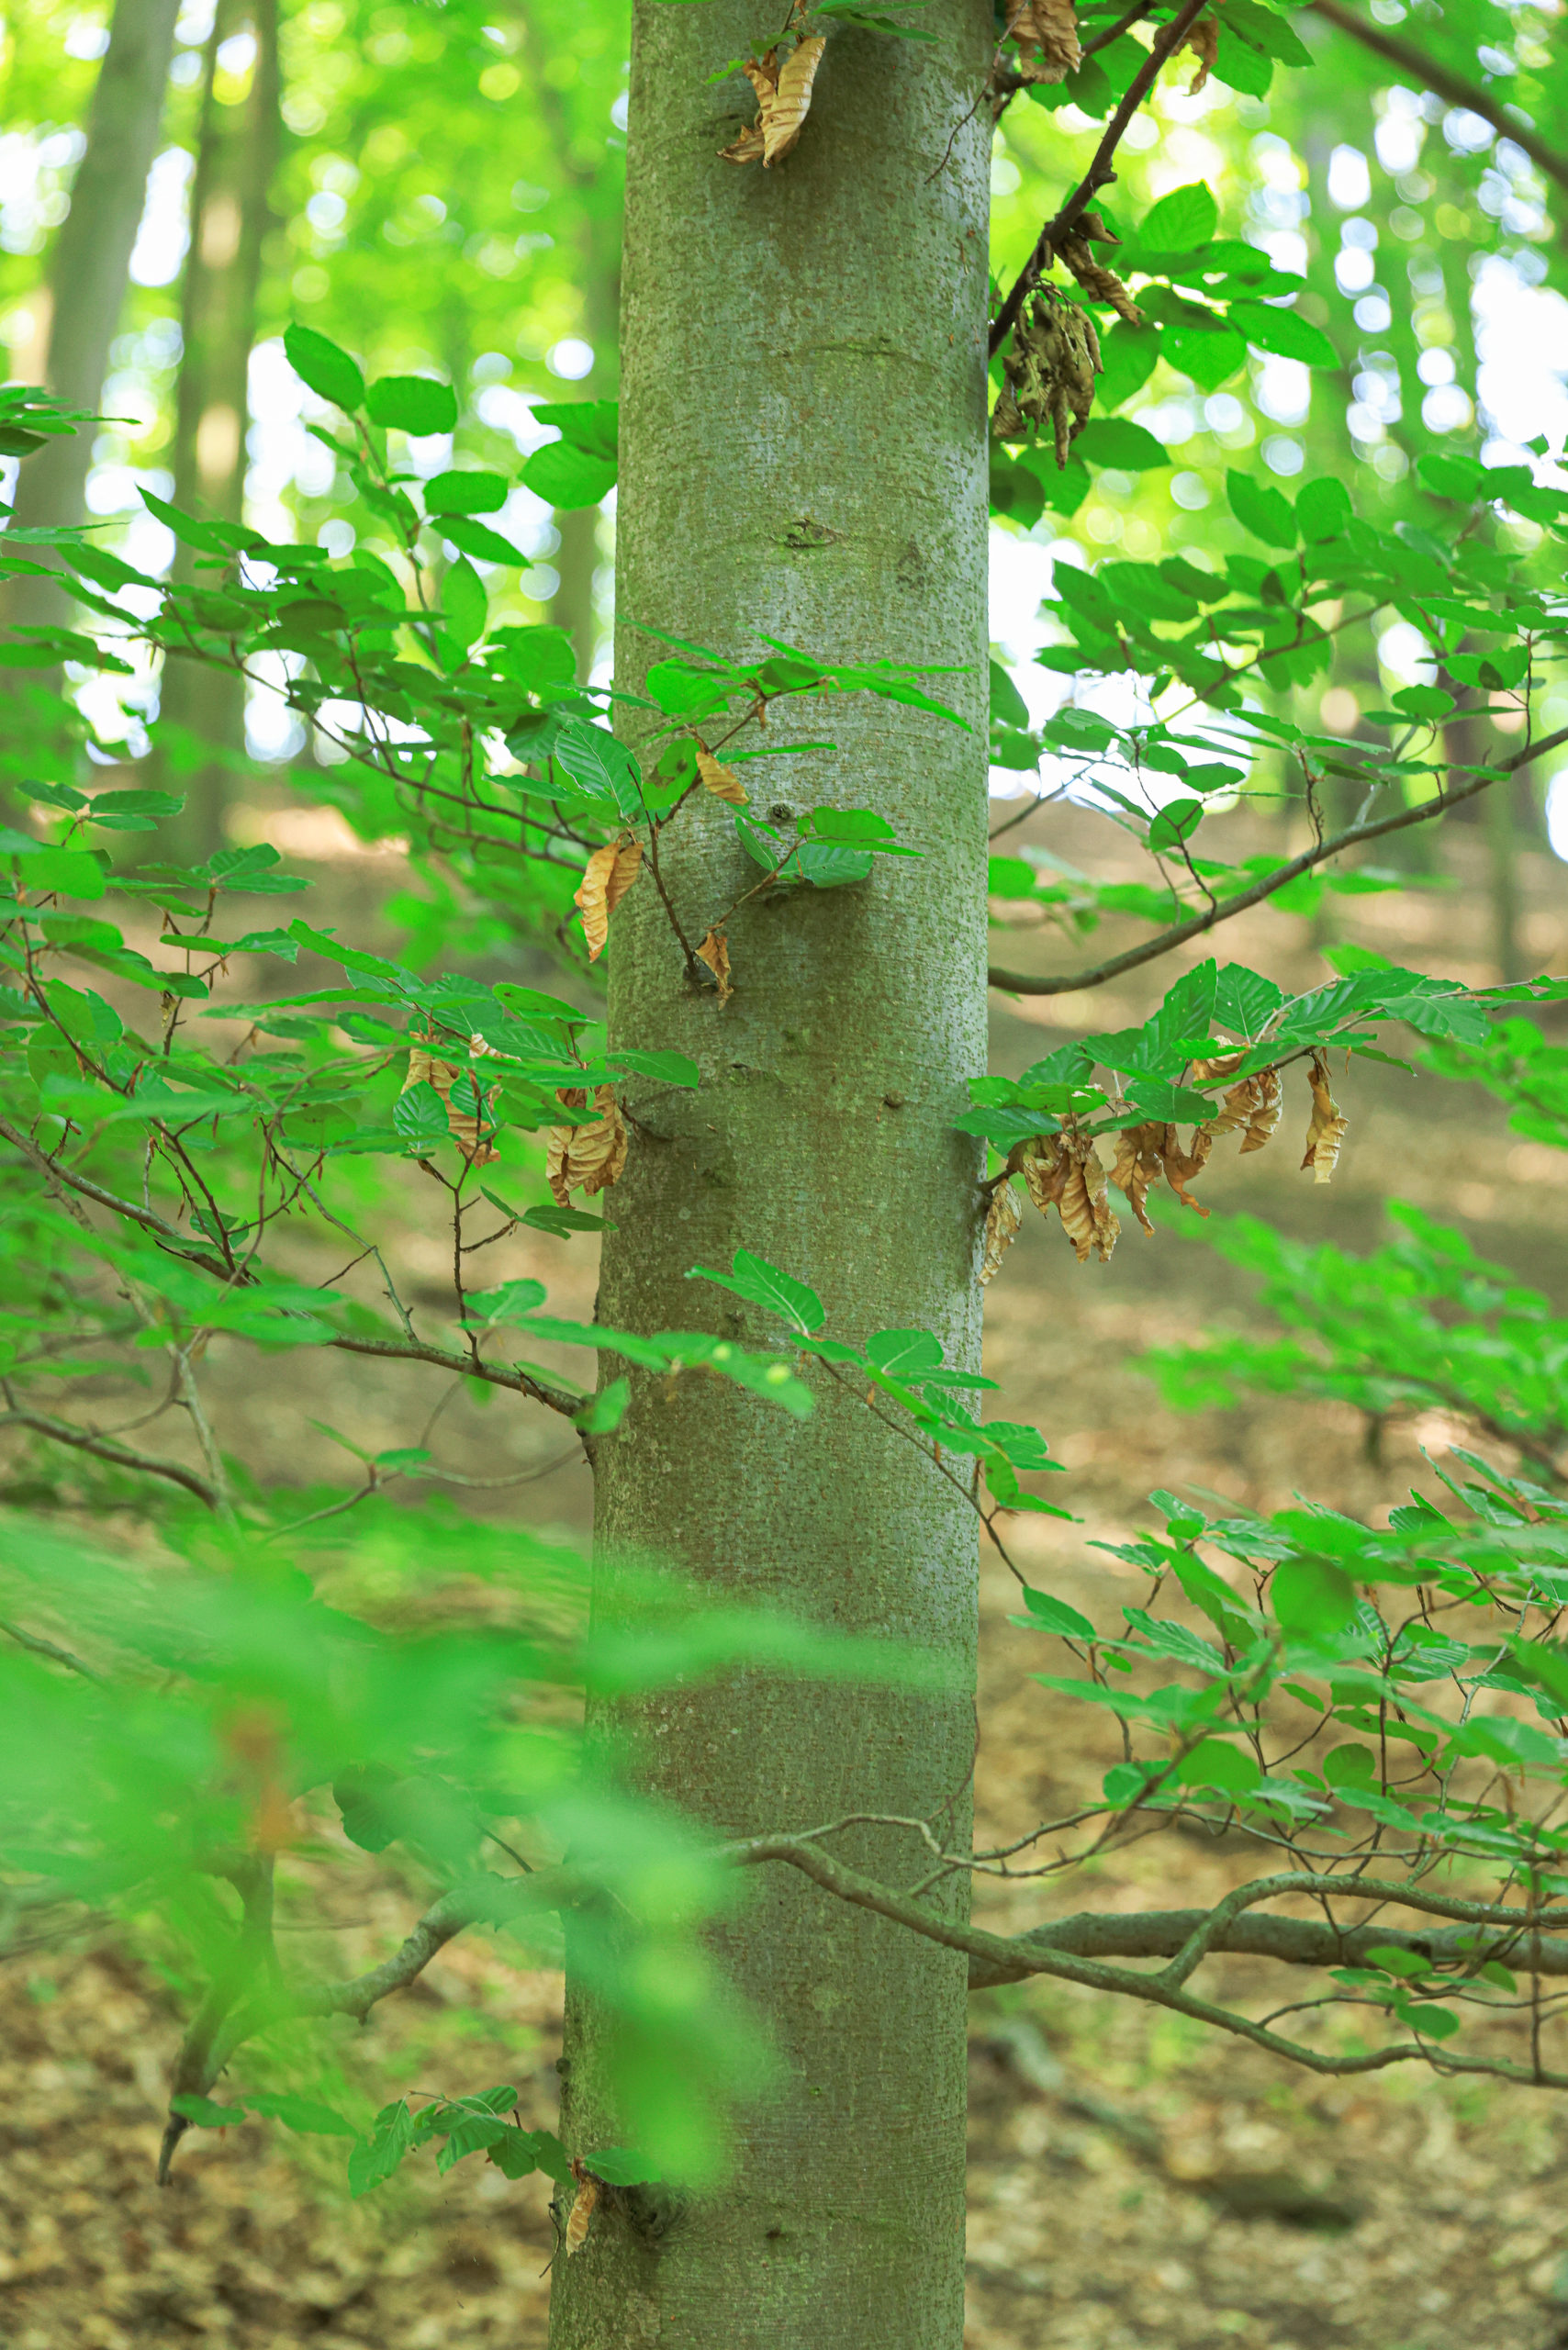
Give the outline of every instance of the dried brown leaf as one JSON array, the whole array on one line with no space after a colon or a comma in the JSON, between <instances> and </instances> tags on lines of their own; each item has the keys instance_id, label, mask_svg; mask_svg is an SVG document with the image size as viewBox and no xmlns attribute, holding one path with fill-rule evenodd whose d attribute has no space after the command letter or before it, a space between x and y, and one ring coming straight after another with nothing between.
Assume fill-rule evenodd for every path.
<instances>
[{"instance_id":1,"label":"dried brown leaf","mask_svg":"<svg viewBox=\"0 0 1568 2350\"><path fill-rule=\"evenodd\" d=\"M1148 320L1115 272L1096 260L1082 234L1074 233L1063 238L1056 248L1056 252L1091 297L1109 304L1126 323L1137 329L1146 326Z\"/></svg>"},{"instance_id":2,"label":"dried brown leaf","mask_svg":"<svg viewBox=\"0 0 1568 2350\"><path fill-rule=\"evenodd\" d=\"M716 928L709 931L695 950L697 959L711 971L717 982L721 1006L727 1003L734 990L731 983L729 957L724 930Z\"/></svg>"},{"instance_id":3,"label":"dried brown leaf","mask_svg":"<svg viewBox=\"0 0 1568 2350\"><path fill-rule=\"evenodd\" d=\"M476 1110L453 1109L452 1090L460 1076L472 1076L472 1072L435 1058L424 1045L415 1045L410 1048L408 1071L401 1090L404 1093L423 1081L433 1085L447 1107L449 1129L459 1147L475 1165L484 1166L500 1156L489 1140L480 1141L480 1121ZM481 1039L472 1039L472 1049L476 1055L487 1050ZM482 1096L487 1102L493 1102L498 1089L491 1088ZM473 1079L477 1091L477 1078Z\"/></svg>"},{"instance_id":4,"label":"dried brown leaf","mask_svg":"<svg viewBox=\"0 0 1568 2350\"><path fill-rule=\"evenodd\" d=\"M811 106L814 79L826 44L824 36L812 36L801 39L779 73L771 104L766 96L761 99L765 150L763 159L765 168L792 149L799 139Z\"/></svg>"},{"instance_id":5,"label":"dried brown leaf","mask_svg":"<svg viewBox=\"0 0 1568 2350\"><path fill-rule=\"evenodd\" d=\"M791 151L799 140L811 105L814 80L825 44L825 37L813 36L801 39L780 68L777 48L769 49L760 60L747 60L744 69L757 96L759 110L757 118L720 152L722 159L740 165L761 160L765 168Z\"/></svg>"},{"instance_id":6,"label":"dried brown leaf","mask_svg":"<svg viewBox=\"0 0 1568 2350\"><path fill-rule=\"evenodd\" d=\"M696 746L696 759L700 778L707 789L724 801L736 806L747 805L748 795L739 778L732 768L722 764L699 741Z\"/></svg>"},{"instance_id":7,"label":"dried brown leaf","mask_svg":"<svg viewBox=\"0 0 1568 2350\"><path fill-rule=\"evenodd\" d=\"M1193 50L1199 62L1198 69L1186 93L1189 96L1197 95L1204 90L1216 64L1219 26L1217 18L1210 12L1200 18L1191 28L1183 46Z\"/></svg>"},{"instance_id":8,"label":"dried brown leaf","mask_svg":"<svg viewBox=\"0 0 1568 2350\"><path fill-rule=\"evenodd\" d=\"M1061 1221L1081 1264L1093 1252L1102 1262L1108 1261L1120 1231L1120 1222L1109 1205L1106 1171L1089 1137L1068 1137L1069 1169L1058 1201Z\"/></svg>"},{"instance_id":9,"label":"dried brown leaf","mask_svg":"<svg viewBox=\"0 0 1568 2350\"><path fill-rule=\"evenodd\" d=\"M594 1091L594 1106L599 1114L593 1122L580 1125L559 1125L549 1129L546 1137L546 1177L551 1190L559 1205L568 1206L573 1189L594 1194L615 1183L623 1169L627 1152L627 1129L611 1087L599 1085ZM584 1089L567 1089L557 1093L564 1106L576 1109L588 1106Z\"/></svg>"},{"instance_id":10,"label":"dried brown leaf","mask_svg":"<svg viewBox=\"0 0 1568 2350\"><path fill-rule=\"evenodd\" d=\"M1322 1054L1314 1052L1309 1075L1313 1105L1301 1169L1313 1169L1316 1184L1330 1181L1348 1127L1348 1119L1339 1111L1330 1093L1327 1063Z\"/></svg>"},{"instance_id":11,"label":"dried brown leaf","mask_svg":"<svg viewBox=\"0 0 1568 2350\"><path fill-rule=\"evenodd\" d=\"M1019 71L1026 81L1044 84L1059 82L1081 67L1081 54L1076 17L1071 0L1017 0L1010 8L1003 38L1014 41L1019 50Z\"/></svg>"},{"instance_id":12,"label":"dried brown leaf","mask_svg":"<svg viewBox=\"0 0 1568 2350\"><path fill-rule=\"evenodd\" d=\"M609 919L637 878L642 866L644 853L640 843L626 834L592 853L573 901L581 911L590 961L598 958L607 943Z\"/></svg>"},{"instance_id":13,"label":"dried brown leaf","mask_svg":"<svg viewBox=\"0 0 1568 2350\"><path fill-rule=\"evenodd\" d=\"M1030 1198L1042 1214L1048 1214L1050 1207L1058 1203L1071 1164L1059 1140L1053 1136L1034 1136L1015 1147L1007 1162L1007 1172L1022 1171Z\"/></svg>"},{"instance_id":14,"label":"dried brown leaf","mask_svg":"<svg viewBox=\"0 0 1568 2350\"><path fill-rule=\"evenodd\" d=\"M574 2171L577 2176L577 2192L565 2232L566 2251L568 2258L581 2249L588 2232L589 2224L600 2193L600 2182L590 2174L581 2173L579 2165L574 2165Z\"/></svg>"},{"instance_id":15,"label":"dried brown leaf","mask_svg":"<svg viewBox=\"0 0 1568 2350\"><path fill-rule=\"evenodd\" d=\"M1181 1150L1176 1126L1169 1124L1164 1130L1166 1138L1162 1149L1166 1180L1183 1203L1205 1218L1210 1213L1185 1189L1205 1167L1211 1155L1215 1135L1215 1125L1211 1123L1194 1128L1190 1149L1184 1153Z\"/></svg>"},{"instance_id":16,"label":"dried brown leaf","mask_svg":"<svg viewBox=\"0 0 1568 2350\"><path fill-rule=\"evenodd\" d=\"M1215 1134L1243 1129L1240 1155L1264 1148L1277 1127L1282 1109L1282 1089L1278 1070L1271 1068L1249 1077L1226 1091L1220 1112L1211 1123Z\"/></svg>"},{"instance_id":17,"label":"dried brown leaf","mask_svg":"<svg viewBox=\"0 0 1568 2350\"><path fill-rule=\"evenodd\" d=\"M1120 1223L1109 1206L1105 1170L1089 1137L1071 1134L1059 1136L1035 1136L1015 1147L1007 1162L1007 1172L1022 1171L1031 1198L1044 1215L1055 1205L1081 1263L1092 1252L1107 1261L1120 1230Z\"/></svg>"},{"instance_id":18,"label":"dried brown leaf","mask_svg":"<svg viewBox=\"0 0 1568 2350\"><path fill-rule=\"evenodd\" d=\"M1148 1123L1118 1131L1115 1140L1115 1158L1110 1180L1122 1190L1145 1234L1152 1236L1155 1228L1145 1206L1150 1183L1157 1182L1164 1169L1164 1141L1167 1130L1162 1123Z\"/></svg>"},{"instance_id":19,"label":"dried brown leaf","mask_svg":"<svg viewBox=\"0 0 1568 2350\"><path fill-rule=\"evenodd\" d=\"M1012 1184L1004 1176L992 1192L985 1221L983 1258L979 1279L981 1286L989 1284L999 1270L1003 1256L1014 1238L1022 1224L1022 1210Z\"/></svg>"}]
</instances>

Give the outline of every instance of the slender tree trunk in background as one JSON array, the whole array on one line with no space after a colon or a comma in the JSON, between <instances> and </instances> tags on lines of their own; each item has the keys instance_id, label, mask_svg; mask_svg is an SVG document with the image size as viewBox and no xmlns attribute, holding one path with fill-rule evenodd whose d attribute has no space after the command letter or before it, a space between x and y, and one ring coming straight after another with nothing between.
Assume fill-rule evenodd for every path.
<instances>
[{"instance_id":1,"label":"slender tree trunk in background","mask_svg":"<svg viewBox=\"0 0 1568 2350\"><path fill-rule=\"evenodd\" d=\"M241 520L246 464L247 388L264 240L270 224L268 199L278 151L280 89L276 0L222 0L209 40L181 306L182 356L177 386L174 501L186 510L238 523ZM241 752L244 745L243 683L213 667L169 659L162 671L160 714L165 736L174 732L219 751ZM180 852L198 860L221 845L225 769L220 759L197 763L165 741L158 781L185 793L187 805L178 828ZM225 42L248 29L257 44L249 88L236 103L225 103L218 91L218 52ZM194 578L193 555L182 546L174 564L176 579Z\"/></svg>"},{"instance_id":2,"label":"slender tree trunk in background","mask_svg":"<svg viewBox=\"0 0 1568 2350\"><path fill-rule=\"evenodd\" d=\"M117 0L108 46L95 91L84 154L73 185L70 210L59 232L49 274L50 314L46 381L63 404L96 410L129 281L129 263L144 206L147 178L156 149L168 78L178 0ZM88 429L51 442L21 469L14 520L18 527L38 527L80 520L95 433ZM35 581L28 589L28 620L42 619L45 597ZM49 597L62 610L64 599Z\"/></svg>"},{"instance_id":3,"label":"slender tree trunk in background","mask_svg":"<svg viewBox=\"0 0 1568 2350\"><path fill-rule=\"evenodd\" d=\"M841 27L830 34L804 138L783 164L736 170L715 157L751 95L740 81L704 87L714 64L755 44L756 11L733 0L700 11L638 0L634 17L623 317L617 678L634 690L658 652L625 615L737 655L775 636L830 656L969 663L970 675L941 681L969 721L981 717L986 634L985 346L988 122L970 113L994 35L980 0L939 0L933 49ZM610 1009L611 1039L680 1047L701 1064L701 1094L651 1099L621 1184L602 1267L601 1318L630 1328L704 1326L777 1345L778 1326L684 1277L746 1245L815 1284L846 1338L886 1326L929 1326L966 1369L979 1350L977 1148L953 1126L984 1057L985 734L858 696L774 711L769 731L840 746L743 769L761 812L828 801L884 811L923 858L881 861L866 885L758 898L730 924L734 1002L692 990L654 889L634 890L615 918ZM553 2350L958 2350L962 2336L966 1977L963 1964L778 1871L713 1935L722 1964L773 2035L780 2067L774 2089L738 2116L736 2174L720 2195L694 2199L655 2244L612 2208L554 2277ZM959 1492L812 1363L817 1412L801 1424L735 1391L634 1378L633 1413L596 1464L599 1609L616 1610L618 1553L658 1553L708 1586L935 1651L959 1676L953 1692L829 1688L753 1674L600 1710L595 1727L631 1752L639 1784L731 1835L868 1811L951 1816L949 1832L966 1834L974 1736L977 1523ZM665 878L694 938L756 878L722 807L703 799L667 836ZM586 1979L570 1974L562 2126L581 2152L615 2129L599 2021ZM858 1830L834 1842L859 1865L907 1880L919 1850L902 1832Z\"/></svg>"},{"instance_id":4,"label":"slender tree trunk in background","mask_svg":"<svg viewBox=\"0 0 1568 2350\"><path fill-rule=\"evenodd\" d=\"M577 658L579 679L588 681L598 641L594 604L594 577L599 560L598 508L556 510L554 518L561 543L554 561L561 582L550 604L550 620L569 632Z\"/></svg>"},{"instance_id":5,"label":"slender tree trunk in background","mask_svg":"<svg viewBox=\"0 0 1568 2350\"><path fill-rule=\"evenodd\" d=\"M1520 901L1516 778L1511 777L1491 787L1482 803L1488 855L1494 958L1502 979L1508 984L1527 976L1527 958L1519 934Z\"/></svg>"},{"instance_id":6,"label":"slender tree trunk in background","mask_svg":"<svg viewBox=\"0 0 1568 2350\"><path fill-rule=\"evenodd\" d=\"M599 182L603 159L591 151L588 162L574 152L571 124L560 92L544 74L546 43L523 10L516 20L524 55L529 58L536 101L550 139L555 170L576 188L584 334L595 352L594 383L584 391L596 397L610 397L613 387L604 363L614 364L620 293L620 212L607 207ZM561 541L555 558L560 585L551 602L551 619L571 634L580 679L587 682L598 647L594 582L600 557L599 511L592 508L555 510L554 520Z\"/></svg>"}]
</instances>

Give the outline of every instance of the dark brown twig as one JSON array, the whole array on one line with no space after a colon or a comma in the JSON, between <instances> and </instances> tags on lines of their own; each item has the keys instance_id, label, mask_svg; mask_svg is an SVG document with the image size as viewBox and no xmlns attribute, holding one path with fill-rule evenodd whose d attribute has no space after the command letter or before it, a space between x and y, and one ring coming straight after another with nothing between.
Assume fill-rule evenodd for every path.
<instances>
[{"instance_id":1,"label":"dark brown twig","mask_svg":"<svg viewBox=\"0 0 1568 2350\"><path fill-rule=\"evenodd\" d=\"M1001 307L990 331L989 351L993 356L1014 329L1025 297L1048 263L1051 250L1075 225L1100 189L1114 180L1114 159L1117 145L1164 64L1182 45L1189 30L1208 6L1210 0L1187 0L1174 19L1157 35L1145 65L1138 72L1108 124L1086 174L1057 213L1045 223L1028 259Z\"/></svg>"}]
</instances>

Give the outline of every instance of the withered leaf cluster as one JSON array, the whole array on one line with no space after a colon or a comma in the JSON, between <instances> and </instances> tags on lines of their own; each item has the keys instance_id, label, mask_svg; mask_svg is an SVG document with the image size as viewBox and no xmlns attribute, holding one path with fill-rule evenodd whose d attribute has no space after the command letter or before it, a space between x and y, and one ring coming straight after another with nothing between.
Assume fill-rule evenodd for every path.
<instances>
[{"instance_id":1,"label":"withered leaf cluster","mask_svg":"<svg viewBox=\"0 0 1568 2350\"><path fill-rule=\"evenodd\" d=\"M598 959L607 942L609 922L618 904L636 880L642 867L644 853L641 844L626 834L591 854L574 901L581 912L590 961Z\"/></svg>"},{"instance_id":2,"label":"withered leaf cluster","mask_svg":"<svg viewBox=\"0 0 1568 2350\"><path fill-rule=\"evenodd\" d=\"M402 1093L423 1082L431 1083L446 1105L451 1136L464 1154L474 1165L486 1165L500 1155L488 1139L481 1140L477 1081L469 1071L433 1056L426 1044L415 1044L410 1050ZM488 1051L482 1039L471 1039L471 1050L477 1055ZM457 1107L454 1107L452 1094L460 1079L464 1082ZM494 1100L498 1088L490 1088L484 1097L487 1103ZM464 1094L468 1093L469 1106L464 1107Z\"/></svg>"},{"instance_id":3,"label":"withered leaf cluster","mask_svg":"<svg viewBox=\"0 0 1568 2350\"><path fill-rule=\"evenodd\" d=\"M1215 1116L1193 1128L1185 1148L1174 1123L1148 1120L1115 1130L1114 1166L1107 1171L1091 1136L1069 1124L1061 1135L1031 1136L1016 1144L989 1192L980 1281L989 1284L1022 1224L1022 1214L1011 1179L1021 1176L1032 1203L1047 1217L1054 1207L1080 1260L1108 1260L1120 1232L1120 1222L1109 1204L1108 1185L1120 1189L1146 1235L1155 1231L1146 1205L1150 1187L1163 1180L1183 1203L1204 1216L1208 1213L1189 1188L1208 1163L1215 1139L1226 1133L1239 1133L1241 1155L1264 1148L1279 1125L1283 1103L1280 1070L1270 1068L1245 1077L1227 1090ZM1349 1124L1329 1092L1327 1065L1322 1053L1313 1053L1309 1075L1312 1108L1302 1167L1313 1169L1318 1182L1330 1181ZM1198 1080L1225 1076L1228 1064L1225 1058L1192 1065ZM1228 1056L1229 1069L1238 1067L1242 1055Z\"/></svg>"},{"instance_id":4,"label":"withered leaf cluster","mask_svg":"<svg viewBox=\"0 0 1568 2350\"><path fill-rule=\"evenodd\" d=\"M1043 84L1059 83L1081 65L1081 52L1073 0L1011 0L1003 39L1017 45L1019 73L1024 81Z\"/></svg>"},{"instance_id":5,"label":"withered leaf cluster","mask_svg":"<svg viewBox=\"0 0 1568 2350\"><path fill-rule=\"evenodd\" d=\"M612 1186L623 1170L629 1144L625 1122L611 1087L602 1084L594 1090L593 1107L599 1114L590 1122L578 1125L565 1124L549 1129L546 1137L546 1177L551 1191L560 1206L568 1206L574 1188L590 1195ZM564 1107L578 1111L588 1106L586 1089L564 1089L556 1095Z\"/></svg>"},{"instance_id":6,"label":"withered leaf cluster","mask_svg":"<svg viewBox=\"0 0 1568 2350\"><path fill-rule=\"evenodd\" d=\"M799 140L810 108L816 73L826 43L823 35L801 38L780 65L778 47L770 48L760 60L748 59L744 69L755 90L760 108L756 118L727 147L719 151L722 159L738 165L760 161L766 168L791 151Z\"/></svg>"},{"instance_id":7,"label":"withered leaf cluster","mask_svg":"<svg viewBox=\"0 0 1568 2350\"><path fill-rule=\"evenodd\" d=\"M1188 89L1187 95L1196 95L1204 90L1217 62L1219 25L1217 18L1211 9L1198 19L1190 30L1182 46L1194 53L1198 61L1198 69Z\"/></svg>"},{"instance_id":8,"label":"withered leaf cluster","mask_svg":"<svg viewBox=\"0 0 1568 2350\"><path fill-rule=\"evenodd\" d=\"M1082 213L1070 229L1047 248L1047 267L1053 258L1060 260L1091 298L1107 303L1129 325L1141 329L1148 320L1117 274L1095 255L1092 249L1095 244L1115 245L1123 241L1092 208Z\"/></svg>"},{"instance_id":9,"label":"withered leaf cluster","mask_svg":"<svg viewBox=\"0 0 1568 2350\"><path fill-rule=\"evenodd\" d=\"M1035 292L1020 318L1012 350L1003 361L1004 386L994 410L993 426L999 439L1022 439L1032 428L1051 433L1059 467L1066 467L1070 442L1088 420L1093 398L1094 378L1103 366L1097 331L1088 312L1047 285Z\"/></svg>"}]
</instances>

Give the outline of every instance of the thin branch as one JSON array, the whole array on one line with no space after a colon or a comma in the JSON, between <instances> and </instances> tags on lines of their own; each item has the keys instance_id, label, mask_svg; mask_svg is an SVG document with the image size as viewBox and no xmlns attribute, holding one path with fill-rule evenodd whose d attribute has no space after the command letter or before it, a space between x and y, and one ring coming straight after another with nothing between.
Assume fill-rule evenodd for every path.
<instances>
[{"instance_id":1,"label":"thin branch","mask_svg":"<svg viewBox=\"0 0 1568 2350\"><path fill-rule=\"evenodd\" d=\"M1164 1975L1137 1973L1070 1950L1059 1938L1065 1928L1045 1930L1054 1937L1011 1938L990 1933L913 1901L834 1861L812 1842L790 1838L761 1838L728 1849L725 1856L740 1866L778 1861L797 1868L826 1892L969 1956L971 1988L1040 1972L1089 1988L1137 1998L1218 2028L1322 2075L1361 2075L1416 2060L1447 2073L1482 2073L1539 2086L1568 2087L1568 2076L1549 2075L1497 2060L1460 2057L1417 2041L1399 2042L1358 2055L1336 2055L1285 2038L1247 2017L1194 1997ZM1490 1923L1499 1913L1487 1906L1447 1902L1410 1886L1364 1888L1338 1879L1285 1875L1272 1881L1276 1892L1331 1890L1341 1897L1361 1899L1388 1897L1441 1915L1477 1912ZM1175 1956L1204 1921L1186 1912L1181 1933L1170 1935L1161 1948ZM1147 1919L1094 1918L1084 1922L1100 1930L1147 1925ZM1334 1942L1336 1964L1350 1937L1329 1926L1315 1930ZM1373 1929L1374 1947L1397 1939L1390 1930ZM1556 1945L1563 1972L1568 1973L1568 1942ZM1550 1945L1534 1934L1530 1947L1544 1953ZM1476 1951L1476 1964L1489 1953Z\"/></svg>"},{"instance_id":2,"label":"thin branch","mask_svg":"<svg viewBox=\"0 0 1568 2350\"><path fill-rule=\"evenodd\" d=\"M72 1672L90 1681L101 1684L102 1676L70 1651L39 1635L33 1634L8 1619L0 1617L0 1630L24 1649L64 1666Z\"/></svg>"},{"instance_id":3,"label":"thin branch","mask_svg":"<svg viewBox=\"0 0 1568 2350\"><path fill-rule=\"evenodd\" d=\"M1156 36L1148 59L1132 82L1108 124L1086 174L1058 211L1045 223L1030 255L1002 306L990 330L989 351L993 356L1014 327L1025 299L1048 262L1052 247L1072 229L1099 190L1114 180L1114 159L1117 146L1164 64L1180 47L1210 0L1186 0L1174 19Z\"/></svg>"},{"instance_id":4,"label":"thin branch","mask_svg":"<svg viewBox=\"0 0 1568 2350\"><path fill-rule=\"evenodd\" d=\"M1513 774L1534 758L1568 742L1567 725L1500 764L1497 772L1476 778L1458 789L1382 819L1355 825L1308 848L1244 890L1221 901L1213 908L1171 926L1139 946L1081 972L1041 977L991 968L988 980L992 987L1021 995L1051 996L1096 987L1149 961L1272 896L1291 880L1350 846L1430 820L1478 795L1501 777Z\"/></svg>"},{"instance_id":5,"label":"thin branch","mask_svg":"<svg viewBox=\"0 0 1568 2350\"><path fill-rule=\"evenodd\" d=\"M217 2075L211 2053L225 2020L250 1979L263 1965L275 1971L276 1960L272 1936L273 1901L273 1865L270 1859L249 1856L230 1863L221 1871L236 1886L241 1900L241 1919L232 1943L188 2028L174 2065L171 2095L205 2095ZM190 2124L186 2118L174 2110L172 2102L160 2149L157 2175L159 2186L167 2185L174 2150Z\"/></svg>"},{"instance_id":6,"label":"thin branch","mask_svg":"<svg viewBox=\"0 0 1568 2350\"><path fill-rule=\"evenodd\" d=\"M1316 13L1395 67L1419 89L1423 87L1480 117L1525 152L1547 178L1568 190L1568 160L1551 148L1507 106L1483 86L1432 58L1417 45L1364 19L1338 0L1306 0Z\"/></svg>"},{"instance_id":7,"label":"thin branch","mask_svg":"<svg viewBox=\"0 0 1568 2350\"><path fill-rule=\"evenodd\" d=\"M185 1488L216 1514L221 1507L218 1490L198 1473L174 1462L144 1454L48 1415L14 1408L0 1415L0 1427L21 1426L51 1440L95 1456L118 1467L162 1478Z\"/></svg>"},{"instance_id":8,"label":"thin branch","mask_svg":"<svg viewBox=\"0 0 1568 2350\"><path fill-rule=\"evenodd\" d=\"M553 1387L524 1372L423 1343L338 1335L326 1342L330 1346L360 1355L429 1363L461 1376L476 1378L523 1394L569 1419L584 1408L584 1398Z\"/></svg>"}]
</instances>

